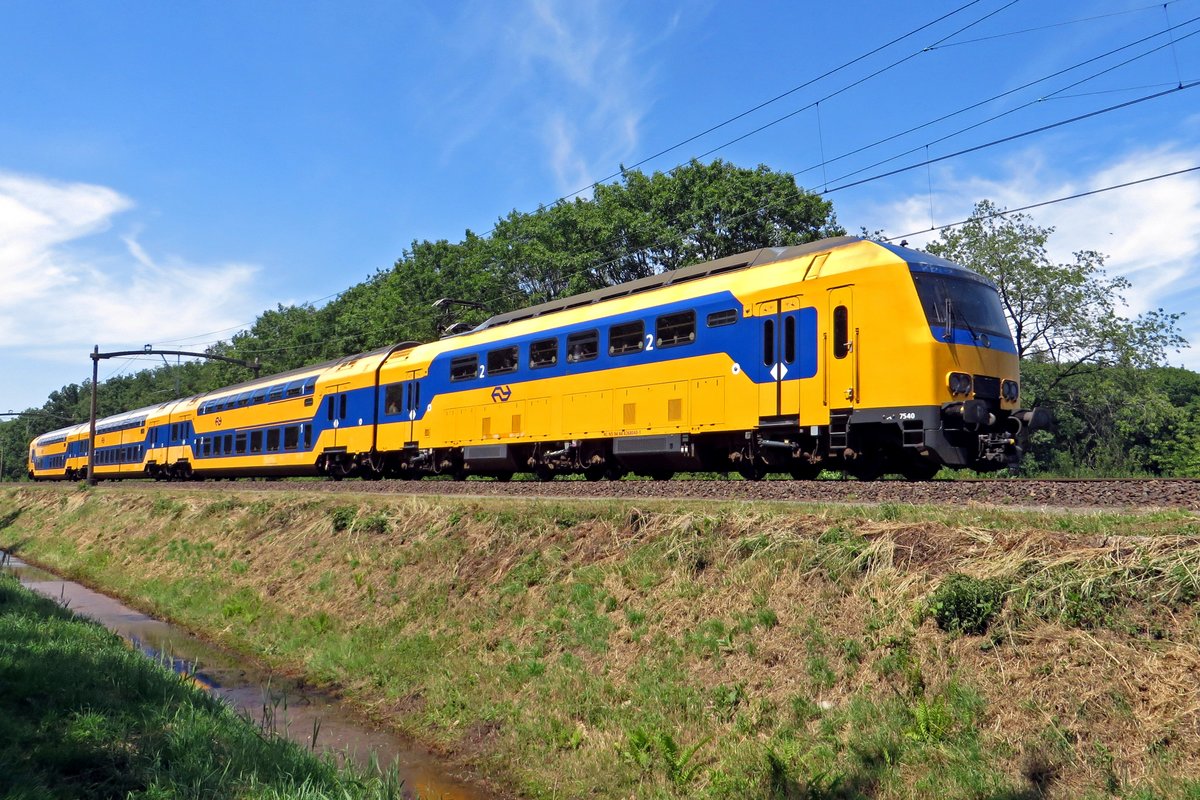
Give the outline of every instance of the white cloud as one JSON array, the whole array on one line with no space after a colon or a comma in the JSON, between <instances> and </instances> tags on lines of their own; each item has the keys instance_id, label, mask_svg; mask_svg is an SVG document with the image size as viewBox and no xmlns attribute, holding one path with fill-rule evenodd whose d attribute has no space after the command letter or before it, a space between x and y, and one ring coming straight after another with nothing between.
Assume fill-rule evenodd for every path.
<instances>
[{"instance_id":1,"label":"white cloud","mask_svg":"<svg viewBox=\"0 0 1200 800\"><path fill-rule=\"evenodd\" d=\"M171 257L161 263L152 258L132 235L122 236L123 248L103 234L111 228L114 218L133 207L132 200L109 188L92 184L56 182L36 177L0 174L0 361L7 361L34 350L46 357L81 362L93 343L119 348L175 338L244 322L256 316L257 302L250 291L259 267L242 263L199 265Z\"/></svg>"},{"instance_id":2,"label":"white cloud","mask_svg":"<svg viewBox=\"0 0 1200 800\"><path fill-rule=\"evenodd\" d=\"M1182 356L1183 364L1200 370L1200 173L1193 172L1025 211L1039 225L1056 229L1048 244L1052 260L1068 262L1076 250L1095 250L1107 256L1105 268L1109 275L1125 276L1132 284L1126 295L1128 313L1134 315L1160 307L1172 312L1186 312L1181 329L1192 345ZM1128 151L1084 174L1063 175L1048 154L1031 149L1001 165L999 178L961 177L949 167L933 177L934 222L939 225L967 219L975 202L987 198L1009 209L1193 167L1200 163L1200 147L1163 144L1159 147ZM891 235L930 228L930 197L913 194L878 206L865 213L869 228L882 227ZM936 238L935 234L921 233L908 236L911 245L919 247ZM1171 354L1171 363L1179 364L1182 357Z\"/></svg>"},{"instance_id":3,"label":"white cloud","mask_svg":"<svg viewBox=\"0 0 1200 800\"><path fill-rule=\"evenodd\" d=\"M471 4L457 20L453 41L463 52L445 62L455 73L445 84L459 84L457 89L437 98L429 98L430 119L443 133L442 144L446 158L470 142L490 135L495 125L523 124L541 144L546 165L561 192L574 191L616 170L618 163L633 156L640 139L640 123L647 109L650 77L643 54L657 52L636 36L635 23L618 4L595 0L565 3L548 0L530 0L508 5ZM475 64L469 82L462 79L466 64Z\"/></svg>"}]
</instances>

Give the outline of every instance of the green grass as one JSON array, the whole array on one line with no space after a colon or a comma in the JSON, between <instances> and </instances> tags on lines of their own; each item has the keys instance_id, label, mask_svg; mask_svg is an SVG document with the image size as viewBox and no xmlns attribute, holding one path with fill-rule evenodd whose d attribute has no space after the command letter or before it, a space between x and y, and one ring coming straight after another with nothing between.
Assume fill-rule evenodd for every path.
<instances>
[{"instance_id":1,"label":"green grass","mask_svg":"<svg viewBox=\"0 0 1200 800\"><path fill-rule=\"evenodd\" d=\"M50 601L23 589L12 576L0 576L0 777L0 797L33 800L57 798L197 798L399 798L401 787L393 774L351 774L257 727L185 680L127 647L119 638L93 623L80 620Z\"/></svg>"}]
</instances>

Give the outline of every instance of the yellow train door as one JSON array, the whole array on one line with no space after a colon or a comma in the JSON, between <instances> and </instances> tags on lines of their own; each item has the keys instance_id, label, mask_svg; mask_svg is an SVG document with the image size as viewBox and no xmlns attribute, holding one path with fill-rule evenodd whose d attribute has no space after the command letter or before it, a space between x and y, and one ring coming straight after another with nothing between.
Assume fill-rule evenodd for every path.
<instances>
[{"instance_id":1,"label":"yellow train door","mask_svg":"<svg viewBox=\"0 0 1200 800\"><path fill-rule=\"evenodd\" d=\"M825 338L825 379L826 405L833 409L854 407L860 400L858 382L858 330L855 326L853 310L853 293L851 285L830 290L828 306L829 312Z\"/></svg>"},{"instance_id":2,"label":"yellow train door","mask_svg":"<svg viewBox=\"0 0 1200 800\"><path fill-rule=\"evenodd\" d=\"M332 448L347 443L348 437L343 433L338 435L347 418L347 393L343 390L348 384L344 383L328 387L326 414L326 421L332 435Z\"/></svg>"},{"instance_id":3,"label":"yellow train door","mask_svg":"<svg viewBox=\"0 0 1200 800\"><path fill-rule=\"evenodd\" d=\"M759 419L775 419L798 415L800 404L800 385L797 361L799 349L799 320L800 296L790 296L783 298L761 302L756 305L755 314L760 324L759 404Z\"/></svg>"}]
</instances>

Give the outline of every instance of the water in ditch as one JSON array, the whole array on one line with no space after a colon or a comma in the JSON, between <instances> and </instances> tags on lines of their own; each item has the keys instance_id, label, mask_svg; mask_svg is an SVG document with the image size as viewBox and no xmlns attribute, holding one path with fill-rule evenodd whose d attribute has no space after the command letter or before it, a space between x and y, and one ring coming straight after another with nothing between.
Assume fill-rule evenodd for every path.
<instances>
[{"instance_id":1,"label":"water in ditch","mask_svg":"<svg viewBox=\"0 0 1200 800\"><path fill-rule=\"evenodd\" d=\"M315 732L317 752L330 752L366 767L373 758L382 767L394 764L404 782L405 796L446 800L483 800L491 795L450 771L435 755L390 732L378 728L346 710L336 700L244 663L234 654L211 645L170 624L138 612L112 598L28 564L11 555L0 553L0 565L29 589L60 602L74 612L103 624L148 656L170 666L267 729L273 730L307 748L312 746Z\"/></svg>"}]
</instances>

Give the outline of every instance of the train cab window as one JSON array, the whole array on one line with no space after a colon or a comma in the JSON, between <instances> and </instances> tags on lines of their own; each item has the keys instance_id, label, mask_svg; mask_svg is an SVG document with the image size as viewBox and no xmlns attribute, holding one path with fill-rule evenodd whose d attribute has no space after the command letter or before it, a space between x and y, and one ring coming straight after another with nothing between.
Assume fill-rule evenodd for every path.
<instances>
[{"instance_id":1,"label":"train cab window","mask_svg":"<svg viewBox=\"0 0 1200 800\"><path fill-rule=\"evenodd\" d=\"M767 319L764 321L763 334L763 364L769 366L775 364L775 324L774 319Z\"/></svg>"},{"instance_id":2,"label":"train cab window","mask_svg":"<svg viewBox=\"0 0 1200 800\"><path fill-rule=\"evenodd\" d=\"M512 373L517 370L519 361L518 346L511 346L487 352L487 374L492 376Z\"/></svg>"},{"instance_id":3,"label":"train cab window","mask_svg":"<svg viewBox=\"0 0 1200 800\"><path fill-rule=\"evenodd\" d=\"M848 311L846 306L837 306L834 311L833 318L833 353L835 358L842 359L846 357L851 348L849 340L848 321Z\"/></svg>"},{"instance_id":4,"label":"train cab window","mask_svg":"<svg viewBox=\"0 0 1200 800\"><path fill-rule=\"evenodd\" d=\"M612 356L616 356L640 352L645 348L644 325L641 319L637 321L615 325L610 328L608 353Z\"/></svg>"},{"instance_id":5,"label":"train cab window","mask_svg":"<svg viewBox=\"0 0 1200 800\"><path fill-rule=\"evenodd\" d=\"M266 446L267 452L278 452L280 448L280 433L279 429L271 429L267 431L266 442Z\"/></svg>"},{"instance_id":6,"label":"train cab window","mask_svg":"<svg viewBox=\"0 0 1200 800\"><path fill-rule=\"evenodd\" d=\"M696 319L694 311L690 310L682 312L664 315L657 318L656 323L656 347L668 347L689 344L695 340L696 332Z\"/></svg>"},{"instance_id":7,"label":"train cab window","mask_svg":"<svg viewBox=\"0 0 1200 800\"><path fill-rule=\"evenodd\" d=\"M250 434L250 453L258 453L262 452L263 440L263 432L261 431L252 431Z\"/></svg>"},{"instance_id":8,"label":"train cab window","mask_svg":"<svg viewBox=\"0 0 1200 800\"><path fill-rule=\"evenodd\" d=\"M457 381L469 380L475 377L478 367L478 356L475 354L452 357L450 364L450 381Z\"/></svg>"},{"instance_id":9,"label":"train cab window","mask_svg":"<svg viewBox=\"0 0 1200 800\"><path fill-rule=\"evenodd\" d=\"M244 454L247 450L247 435L244 433L236 434L235 445L235 450L237 454Z\"/></svg>"},{"instance_id":10,"label":"train cab window","mask_svg":"<svg viewBox=\"0 0 1200 800\"><path fill-rule=\"evenodd\" d=\"M298 446L299 436L299 426L290 426L283 429L283 444L284 450L296 450Z\"/></svg>"},{"instance_id":11,"label":"train cab window","mask_svg":"<svg viewBox=\"0 0 1200 800\"><path fill-rule=\"evenodd\" d=\"M577 363L594 359L598 356L598 331L592 330L569 334L567 338L567 363Z\"/></svg>"},{"instance_id":12,"label":"train cab window","mask_svg":"<svg viewBox=\"0 0 1200 800\"><path fill-rule=\"evenodd\" d=\"M558 360L558 338L553 338L532 342L530 348L529 367L534 368L546 367L555 365Z\"/></svg>"},{"instance_id":13,"label":"train cab window","mask_svg":"<svg viewBox=\"0 0 1200 800\"><path fill-rule=\"evenodd\" d=\"M790 364L794 363L796 354L796 321L795 317L789 315L784 320L784 328L783 345L784 355L783 360L785 364Z\"/></svg>"},{"instance_id":14,"label":"train cab window","mask_svg":"<svg viewBox=\"0 0 1200 800\"><path fill-rule=\"evenodd\" d=\"M706 323L707 327L720 327L735 324L738 320L738 313L736 309L728 309L707 314Z\"/></svg>"}]
</instances>

